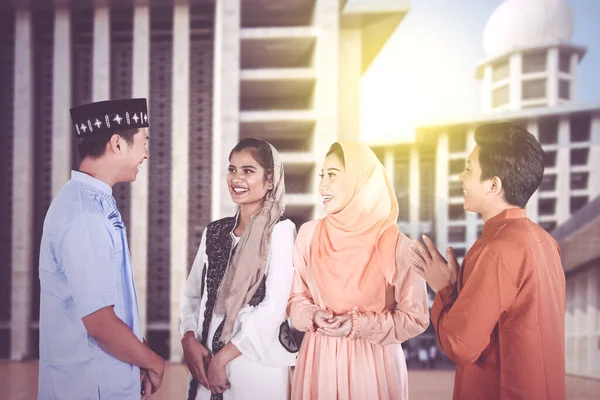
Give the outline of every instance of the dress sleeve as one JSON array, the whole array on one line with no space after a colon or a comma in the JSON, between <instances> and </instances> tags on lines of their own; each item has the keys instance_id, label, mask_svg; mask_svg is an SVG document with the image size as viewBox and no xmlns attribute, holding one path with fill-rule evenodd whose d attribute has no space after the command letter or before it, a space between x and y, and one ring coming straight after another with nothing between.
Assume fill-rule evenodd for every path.
<instances>
[{"instance_id":1,"label":"dress sleeve","mask_svg":"<svg viewBox=\"0 0 600 400\"><path fill-rule=\"evenodd\" d=\"M410 240L400 232L396 249L396 266L387 274L386 278L389 284L393 285L396 308L382 313L352 311L353 317L353 336L357 338L364 338L375 344L382 344L401 343L420 334L425 331L429 324L429 318L426 283L424 279L410 269L408 264Z\"/></svg>"},{"instance_id":2,"label":"dress sleeve","mask_svg":"<svg viewBox=\"0 0 600 400\"><path fill-rule=\"evenodd\" d=\"M64 267L64 273L73 297L78 315L82 318L102 308L116 305L118 294L121 289L119 277L123 267L121 254L116 246L110 228L115 229L102 214L87 213L77 217L67 225L62 238L57 256Z\"/></svg>"},{"instance_id":3,"label":"dress sleeve","mask_svg":"<svg viewBox=\"0 0 600 400\"><path fill-rule=\"evenodd\" d=\"M287 308L287 312L295 329L303 332L310 331L314 331L313 320L314 313L320 308L314 302L307 283L306 271L308 262L310 247L310 243L314 230L311 222L303 225L300 229L293 248L293 259L294 275L291 292L289 296Z\"/></svg>"},{"instance_id":4,"label":"dress sleeve","mask_svg":"<svg viewBox=\"0 0 600 400\"><path fill-rule=\"evenodd\" d=\"M276 225L272 234L271 245L265 284L266 288L264 299L255 307L249 306L245 307L238 315L236 323L239 327L231 338L231 342L235 345L242 354L256 361L260 361L269 365L292 365L295 360L295 356L280 349L279 336L280 325L286 320L286 306L293 278L292 251L296 231L295 226L291 221L285 220Z\"/></svg>"},{"instance_id":5,"label":"dress sleeve","mask_svg":"<svg viewBox=\"0 0 600 400\"><path fill-rule=\"evenodd\" d=\"M438 292L431 311L431 316L441 348L448 357L457 364L471 363L478 359L481 354L489 344L492 332L499 320L501 314L511 306L517 296L518 288L502 261L495 253L488 249L483 251L475 263L464 285L458 294L453 285L449 285Z\"/></svg>"},{"instance_id":6,"label":"dress sleeve","mask_svg":"<svg viewBox=\"0 0 600 400\"><path fill-rule=\"evenodd\" d=\"M183 285L180 300L180 309L181 315L180 332L182 336L189 331L194 331L197 339L201 336L202 323L204 316L204 309L206 305L207 296L202 292L206 292L206 272L207 268L206 245L206 237L207 229L205 229L202 236L201 242L188 277Z\"/></svg>"}]
</instances>

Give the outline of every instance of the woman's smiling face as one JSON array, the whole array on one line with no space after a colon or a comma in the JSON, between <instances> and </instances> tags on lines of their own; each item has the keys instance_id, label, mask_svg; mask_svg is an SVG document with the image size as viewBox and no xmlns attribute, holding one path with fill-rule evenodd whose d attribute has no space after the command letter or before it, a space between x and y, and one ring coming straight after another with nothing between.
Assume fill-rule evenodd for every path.
<instances>
[{"instance_id":1,"label":"woman's smiling face","mask_svg":"<svg viewBox=\"0 0 600 400\"><path fill-rule=\"evenodd\" d=\"M319 186L319 192L323 199L324 209L327 214L333 214L343 210L350 201L350 197L345 185L345 169L343 164L339 158L333 153L326 157L320 176L321 180Z\"/></svg>"},{"instance_id":2,"label":"woman's smiling face","mask_svg":"<svg viewBox=\"0 0 600 400\"><path fill-rule=\"evenodd\" d=\"M264 201L266 195L272 187L272 183L266 181L264 168L255 160L252 151L247 149L231 154L230 164L228 168L227 183L231 198L233 202L239 205L248 205Z\"/></svg>"}]
</instances>

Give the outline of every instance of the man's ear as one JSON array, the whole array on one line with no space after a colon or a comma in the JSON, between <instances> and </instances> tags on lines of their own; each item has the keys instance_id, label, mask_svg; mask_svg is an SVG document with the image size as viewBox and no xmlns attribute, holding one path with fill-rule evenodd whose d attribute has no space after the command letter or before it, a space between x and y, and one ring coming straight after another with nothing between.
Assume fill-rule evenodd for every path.
<instances>
[{"instance_id":1,"label":"man's ear","mask_svg":"<svg viewBox=\"0 0 600 400\"><path fill-rule=\"evenodd\" d=\"M121 146L123 145L123 141L120 139L122 139L120 135L116 134L112 135L108 143L107 144L107 151L109 151L116 154L121 152Z\"/></svg>"},{"instance_id":2,"label":"man's ear","mask_svg":"<svg viewBox=\"0 0 600 400\"><path fill-rule=\"evenodd\" d=\"M503 189L502 183L501 179L497 176L495 176L490 179L491 183L490 192L490 194L496 195L500 195L502 193Z\"/></svg>"}]
</instances>

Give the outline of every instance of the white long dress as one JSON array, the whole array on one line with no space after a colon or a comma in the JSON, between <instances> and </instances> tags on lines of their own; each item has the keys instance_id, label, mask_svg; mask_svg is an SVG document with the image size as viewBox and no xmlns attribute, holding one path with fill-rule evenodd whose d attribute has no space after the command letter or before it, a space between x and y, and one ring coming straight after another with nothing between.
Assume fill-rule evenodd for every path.
<instances>
[{"instance_id":1,"label":"white long dress","mask_svg":"<svg viewBox=\"0 0 600 400\"><path fill-rule=\"evenodd\" d=\"M276 224L272 234L270 255L266 271L264 298L255 306L247 305L237 315L231 341L242 354L228 364L225 371L231 388L223 393L222 400L246 400L256 399L283 400L289 398L291 379L291 368L295 363L297 353L286 350L280 339L280 326L286 319L286 308L294 273L292 261L292 253L296 230L294 224L287 219ZM222 264L226 254L227 261L231 254L228 244L233 248L240 239L233 234L235 218L225 218L218 221L221 236L217 238L207 238L209 227L204 231L199 249L188 278L184 285L181 298L181 335L194 330L197 341L202 342L203 330L207 325L204 320L208 307L214 308L214 287L221 284L215 281L209 262L211 258L207 254L207 245L220 247L208 249L208 253L220 255L220 257L213 256L212 261L218 260ZM216 332L225 317L212 312L211 322L205 339L207 349L213 353L213 346ZM211 392L199 384L194 400L211 400ZM190 374L186 396L190 396ZM223 240L224 235L230 236L231 240ZM212 285L212 295L208 288Z\"/></svg>"}]
</instances>

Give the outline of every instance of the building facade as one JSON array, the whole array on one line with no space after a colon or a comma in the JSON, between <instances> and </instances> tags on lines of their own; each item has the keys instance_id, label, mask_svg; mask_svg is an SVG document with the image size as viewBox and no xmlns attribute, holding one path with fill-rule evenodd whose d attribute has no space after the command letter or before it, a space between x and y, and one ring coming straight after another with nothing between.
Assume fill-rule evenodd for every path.
<instances>
[{"instance_id":1,"label":"building facade","mask_svg":"<svg viewBox=\"0 0 600 400\"><path fill-rule=\"evenodd\" d=\"M394 183L400 209L399 222L402 231L415 239L424 233L434 239L440 249L451 245L460 258L482 232L483 224L480 215L464 212L462 185L458 177L465 167L468 155L475 146L474 130L484 123L509 122L521 125L538 138L545 152L545 174L541 185L527 204L527 215L550 232L568 220L572 214L600 195L600 105L582 106L565 105L552 108L542 108L483 114L475 118L452 123L421 127L417 129L415 143L399 144L373 145L374 150L386 167Z\"/></svg>"},{"instance_id":2,"label":"building facade","mask_svg":"<svg viewBox=\"0 0 600 400\"><path fill-rule=\"evenodd\" d=\"M600 195L574 214L571 218L555 230L553 234L561 249L564 269L567 277L566 351L566 368L568 373L598 379L600 378L600 205Z\"/></svg>"},{"instance_id":3,"label":"building facade","mask_svg":"<svg viewBox=\"0 0 600 400\"><path fill-rule=\"evenodd\" d=\"M0 1L0 227L0 358L22 359L37 356L39 308L38 254L44 216L51 201L78 163L69 114L70 107L92 101L133 97L148 97L150 124L150 159L133 184L118 184L113 191L128 231L143 330L150 345L167 359L180 360L179 311L180 289L193 260L204 228L211 220L235 213L224 184L229 151L241 138L256 136L270 140L282 152L288 188L288 216L298 224L318 216L316 184L317 169L329 145L338 138L358 138L359 79L408 10L409 1L401 0L158 0L92 1L33 0L25 2Z\"/></svg>"},{"instance_id":4,"label":"building facade","mask_svg":"<svg viewBox=\"0 0 600 400\"><path fill-rule=\"evenodd\" d=\"M481 216L464 211L462 185L458 177L466 165L466 159L475 146L474 133L476 128L484 123L508 122L522 126L537 137L545 152L545 169L542 183L527 204L527 216L553 234L562 249L561 255L567 279L566 354L566 373L600 379L600 268L598 214L600 195L600 104L583 105L577 102L577 68L586 51L585 47L572 44L573 16L567 0L506 0L499 5L485 26L483 43L488 57L477 68L476 77L482 80L482 113L472 117L435 125L417 127L414 143L387 143L371 144L393 180L400 208L399 228L413 239L425 234L432 238L440 249L452 246L460 261L484 229ZM434 334L430 329L429 335L414 340L430 341Z\"/></svg>"}]
</instances>

